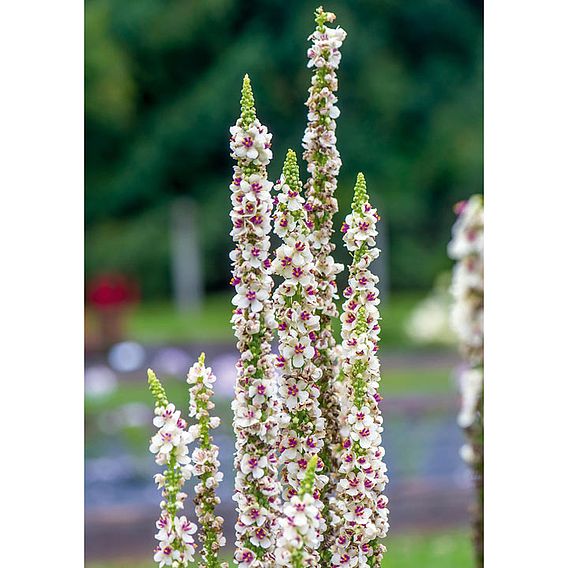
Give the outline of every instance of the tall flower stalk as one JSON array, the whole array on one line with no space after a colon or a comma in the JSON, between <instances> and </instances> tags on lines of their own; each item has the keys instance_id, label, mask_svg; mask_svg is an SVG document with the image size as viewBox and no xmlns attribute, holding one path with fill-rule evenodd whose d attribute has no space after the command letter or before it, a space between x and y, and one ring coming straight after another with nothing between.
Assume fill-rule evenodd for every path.
<instances>
[{"instance_id":1,"label":"tall flower stalk","mask_svg":"<svg viewBox=\"0 0 568 568\"><path fill-rule=\"evenodd\" d=\"M326 493L333 494L335 487L340 445L338 421L338 397L334 387L338 374L335 341L332 328L332 319L339 317L334 301L337 297L336 275L343 269L342 265L335 262L332 255L335 247L331 240L333 233L333 217L338 209L335 193L341 161L336 145L336 120L341 112L336 105L338 84L336 72L341 60L340 48L347 34L341 27L331 28L325 24L335 21L335 14L326 11L320 6L315 13L316 30L308 38L313 43L308 50L308 67L314 69L309 90L308 107L308 122L303 139L304 158L307 162L309 177L305 185L306 199L305 207L308 213L308 226L310 230L310 243L314 257L315 271L318 293L318 313L320 317L320 328L316 331L317 365L323 373L318 383L320 391L320 404L325 422L328 442L320 454L325 464L325 470L330 480L321 498L326 502Z\"/></svg>"},{"instance_id":2,"label":"tall flower stalk","mask_svg":"<svg viewBox=\"0 0 568 568\"><path fill-rule=\"evenodd\" d=\"M386 536L389 527L388 520L387 498L383 492L388 481L382 443L383 421L379 404L382 399L379 392L380 366L377 355L380 327L378 278L369 270L369 266L379 255L375 240L377 234L376 225L380 218L376 210L370 205L363 174L359 173L355 187L352 210L342 227L346 247L353 257L349 273L348 285L344 292L345 299L342 316L342 345L341 368L344 379L344 397L341 407L345 409L346 422L341 431L343 445L336 495L332 512L335 536L331 549L332 554L331 563L333 567L358 566L380 566L385 548L379 541Z\"/></svg>"},{"instance_id":3,"label":"tall flower stalk","mask_svg":"<svg viewBox=\"0 0 568 568\"><path fill-rule=\"evenodd\" d=\"M483 469L484 465L483 448L483 303L484 286L483 243L484 220L483 215L483 198L479 195L474 195L467 201L458 203L456 207L457 219L452 231L452 238L448 247L448 255L456 261L450 290L454 300L451 316L451 323L458 336L462 353L467 365L460 377L462 396L462 406L457 422L465 431L467 442L462 448L462 456L470 465L473 471L477 497L473 517L474 539L477 566L483 566Z\"/></svg>"},{"instance_id":4,"label":"tall flower stalk","mask_svg":"<svg viewBox=\"0 0 568 568\"><path fill-rule=\"evenodd\" d=\"M323 373L315 364L316 350L314 346L320 318L315 314L317 306L317 289L313 256L310 248L309 234L296 155L292 150L288 150L280 180L275 185L276 196L275 231L283 241L276 251L276 257L273 263L273 272L285 278L274 293L275 316L278 324L279 354L276 365L282 372L279 390L282 403L279 446L284 500L289 503L299 492L311 458L322 450L325 436L324 423L318 400L319 394L318 381ZM315 506L320 510L324 507L319 497L328 477L320 473L323 468L323 462L318 460L315 476ZM315 548L308 553L317 559ZM323 523L319 530L326 530Z\"/></svg>"},{"instance_id":5,"label":"tall flower stalk","mask_svg":"<svg viewBox=\"0 0 568 568\"><path fill-rule=\"evenodd\" d=\"M284 505L283 515L280 521L280 529L276 554L276 565L280 566L296 568L314 567L318 566L318 557L313 552L318 545L319 529L322 519L321 514L315 504L314 496L316 471L318 463L318 457L314 454L308 463L304 477L301 483L299 493Z\"/></svg>"},{"instance_id":6,"label":"tall flower stalk","mask_svg":"<svg viewBox=\"0 0 568 568\"><path fill-rule=\"evenodd\" d=\"M270 297L273 283L269 274L270 264L269 253L272 203L270 192L273 184L267 180L266 166L272 158L271 135L256 117L253 95L249 79L246 74L243 81L240 117L230 131L231 156L236 160L232 182L230 186L233 209L231 215L233 226L231 235L236 245L230 256L233 268L232 283L237 291L232 301L236 307L231 318L240 356L237 366L237 379L233 407L236 439L235 469L236 473L234 499L237 505L236 540L235 558L240 568L270 566L274 563L275 528L280 506L281 489L277 475L277 404L273 358L270 345L275 325Z\"/></svg>"},{"instance_id":7,"label":"tall flower stalk","mask_svg":"<svg viewBox=\"0 0 568 568\"><path fill-rule=\"evenodd\" d=\"M185 481L191 477L191 469L188 453L188 444L193 441L195 432L187 431L187 424L173 404L168 402L164 388L152 370L148 370L148 378L149 388L155 400L155 415L153 422L159 431L152 437L149 450L155 455L156 464L165 467L164 471L154 477L157 487L162 490L161 513L156 525L158 532L155 536L159 543L154 550L154 559L161 567L186 568L193 562L196 545L192 536L198 528L184 516L177 517L177 511L182 508L187 495L182 491Z\"/></svg>"},{"instance_id":8,"label":"tall flower stalk","mask_svg":"<svg viewBox=\"0 0 568 568\"><path fill-rule=\"evenodd\" d=\"M189 417L197 420L198 433L197 438L199 445L193 451L191 461L192 474L200 479L195 488L196 496L194 500L197 518L201 528L199 539L202 544L200 568L228 568L228 563L219 561L219 551L225 545L226 541L223 535L223 518L215 514L215 507L221 502L215 492L224 475L219 471L220 463L218 459L219 449L213 442L210 430L219 426L220 418L210 416L210 412L215 406L212 400L213 388L216 378L210 367L205 367L205 356L203 352L198 360L191 368L187 376L187 382L190 386L189 392L190 398Z\"/></svg>"}]
</instances>

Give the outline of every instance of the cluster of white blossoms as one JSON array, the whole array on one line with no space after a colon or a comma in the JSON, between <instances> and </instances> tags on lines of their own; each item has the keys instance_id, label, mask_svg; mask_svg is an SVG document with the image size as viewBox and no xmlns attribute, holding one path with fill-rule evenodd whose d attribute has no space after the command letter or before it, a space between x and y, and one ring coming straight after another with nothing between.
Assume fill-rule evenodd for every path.
<instances>
[{"instance_id":1,"label":"cluster of white blossoms","mask_svg":"<svg viewBox=\"0 0 568 568\"><path fill-rule=\"evenodd\" d=\"M191 473L200 479L195 488L196 496L194 500L197 519L202 529L198 536L202 544L200 568L228 568L228 563L219 561L219 551L227 543L222 530L223 518L215 514L215 508L220 502L216 490L223 478L223 474L219 471L220 463L218 459L219 449L213 442L210 430L218 427L220 423L219 417L210 417L210 412L215 406L211 399L216 378L210 367L205 367L205 355L201 354L200 358L191 368L187 376L187 382L190 386L189 392L190 396L189 417L197 420L197 439L200 445L194 449L191 459Z\"/></svg>"},{"instance_id":2,"label":"cluster of white blossoms","mask_svg":"<svg viewBox=\"0 0 568 568\"><path fill-rule=\"evenodd\" d=\"M364 176L358 173L351 213L342 227L346 247L353 256L341 319L342 350L341 366L344 377L344 397L341 403L345 413L345 423L341 429L343 448L332 512L335 539L331 547L331 565L335 567L380 566L385 547L379 541L386 536L389 527L388 518L387 499L383 492L388 481L382 445L382 417L379 404L382 399L379 392L380 366L377 354L380 328L379 321L377 278L369 269L369 264L379 256L379 250L375 247L376 223L380 218L369 202Z\"/></svg>"},{"instance_id":3,"label":"cluster of white blossoms","mask_svg":"<svg viewBox=\"0 0 568 568\"><path fill-rule=\"evenodd\" d=\"M271 266L269 255L272 202L270 192L272 185L267 179L266 166L272 156L270 145L271 136L257 119L249 77L244 77L241 104L242 113L235 126L231 128L231 155L237 161L231 186L233 208L231 214L233 226L231 233L235 246L230 256L233 265L232 280L236 293L233 299L235 309L231 320L237 341L240 358L237 364L237 379L233 404L234 420L233 425L236 436L235 468L236 472L234 499L237 505L236 542L235 560L240 568L270 567L274 562L275 528L280 507L281 488L277 473L278 402L273 357L270 344L275 325L270 296L273 284L269 271Z\"/></svg>"},{"instance_id":4,"label":"cluster of white blossoms","mask_svg":"<svg viewBox=\"0 0 568 568\"><path fill-rule=\"evenodd\" d=\"M188 430L187 424L173 404L168 402L164 389L152 370L148 370L149 387L155 399L155 416L153 422L159 431L152 437L149 450L156 455L155 460L158 465L166 466L164 472L154 476L158 489L162 489L161 514L156 524L158 531L156 538L159 542L154 551L154 559L160 567L187 568L193 561L196 546L193 535L198 528L184 516L177 517L177 511L183 508L187 494L182 491L185 481L191 477L191 468L188 446L195 438L196 431L193 427Z\"/></svg>"},{"instance_id":5,"label":"cluster of white blossoms","mask_svg":"<svg viewBox=\"0 0 568 568\"><path fill-rule=\"evenodd\" d=\"M448 246L448 255L456 261L450 290L454 300L454 304L451 314L451 322L457 334L466 358L473 366L481 363L483 359L483 286L484 279L483 260L483 201L481 195L474 195L467 201L460 202L455 206L458 217L452 229L452 238Z\"/></svg>"},{"instance_id":6,"label":"cluster of white blossoms","mask_svg":"<svg viewBox=\"0 0 568 568\"><path fill-rule=\"evenodd\" d=\"M322 496L322 501L327 502L327 495L334 492L340 447L340 440L338 424L339 407L337 387L338 368L335 341L332 328L332 319L339 317L334 300L338 298L337 294L336 275L343 269L342 265L335 262L332 255L335 247L331 240L333 233L333 216L339 210L335 194L341 161L336 145L336 119L341 113L336 105L338 84L336 72L341 58L340 48L347 34L341 27L331 28L324 24L335 21L335 13L325 12L321 6L315 12L316 30L307 38L313 43L308 50L308 66L314 70L306 104L308 108L308 122L303 138L304 158L307 163L309 177L305 185L306 207L310 232L310 243L314 257L320 327L316 334L316 344L318 355L316 363L323 373L318 383L320 391L320 405L325 424L328 442L320 455L325 464L325 471L330 478Z\"/></svg>"},{"instance_id":7,"label":"cluster of white blossoms","mask_svg":"<svg viewBox=\"0 0 568 568\"><path fill-rule=\"evenodd\" d=\"M454 267L450 291L454 301L451 313L451 323L458 337L460 346L468 366L460 375L460 385L462 396L462 407L457 421L468 433L468 443L462 447L461 454L465 461L476 467L482 463L481 434L482 430L481 403L483 392L483 346L484 342L483 323L484 270L483 265L483 235L484 229L483 198L479 195L474 195L469 200L458 203L455 209L458 217L452 229L452 238L448 246L448 255L457 262Z\"/></svg>"},{"instance_id":8,"label":"cluster of white blossoms","mask_svg":"<svg viewBox=\"0 0 568 568\"><path fill-rule=\"evenodd\" d=\"M282 405L279 448L284 501L289 502L298 494L310 460L323 449L325 432L324 423L318 401L319 393L317 382L322 372L314 363L317 353L314 345L319 327L319 317L315 313L317 306L317 294L313 260L308 237L309 233L299 177L299 171L295 153L290 149L287 154L281 178L276 184L275 232L282 238L282 244L278 247L273 265L274 273L284 278L274 294L275 315L278 325L279 353L276 364L282 371L279 386L279 392ZM320 510L324 506L318 496L329 479L321 473L315 473L314 505ZM319 459L316 470L322 472L323 462ZM323 519L318 534L325 530Z\"/></svg>"},{"instance_id":9,"label":"cluster of white blossoms","mask_svg":"<svg viewBox=\"0 0 568 568\"><path fill-rule=\"evenodd\" d=\"M319 532L322 520L321 514L316 505L314 497L315 471L318 464L318 458L315 454L309 461L298 495L293 496L284 506L280 524L279 535L276 552L276 565L280 566L296 568L314 567L318 566L318 557L314 552L320 541Z\"/></svg>"}]
</instances>

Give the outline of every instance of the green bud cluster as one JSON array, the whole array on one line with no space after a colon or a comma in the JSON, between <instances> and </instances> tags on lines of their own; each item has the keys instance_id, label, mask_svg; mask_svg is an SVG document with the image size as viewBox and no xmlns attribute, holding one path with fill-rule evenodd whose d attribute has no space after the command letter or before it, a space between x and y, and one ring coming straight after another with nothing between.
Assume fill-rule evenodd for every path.
<instances>
[{"instance_id":1,"label":"green bud cluster","mask_svg":"<svg viewBox=\"0 0 568 568\"><path fill-rule=\"evenodd\" d=\"M302 188L302 184L300 180L299 169L296 153L292 149L288 149L284 163L283 172L284 177L287 184L293 191L300 193Z\"/></svg>"},{"instance_id":2,"label":"green bud cluster","mask_svg":"<svg viewBox=\"0 0 568 568\"><path fill-rule=\"evenodd\" d=\"M314 14L315 14L315 21L318 31L323 32L325 31L325 23L330 20L330 13L324 11L323 7L319 6L316 10Z\"/></svg>"},{"instance_id":3,"label":"green bud cluster","mask_svg":"<svg viewBox=\"0 0 568 568\"><path fill-rule=\"evenodd\" d=\"M241 113L242 125L245 129L251 126L254 122L256 118L256 110L254 104L254 98L249 76L245 73L242 86L242 95L240 103L241 105Z\"/></svg>"},{"instance_id":4,"label":"green bud cluster","mask_svg":"<svg viewBox=\"0 0 568 568\"><path fill-rule=\"evenodd\" d=\"M147 373L148 375L148 383L150 391L154 398L156 407L166 407L168 404L168 402L164 388L152 369L148 369Z\"/></svg>"},{"instance_id":5,"label":"green bud cluster","mask_svg":"<svg viewBox=\"0 0 568 568\"><path fill-rule=\"evenodd\" d=\"M301 483L299 494L300 498L307 494L312 494L314 490L315 480L316 474L316 470L318 463L318 455L316 454L311 457L308 463L306 470L305 476Z\"/></svg>"},{"instance_id":6,"label":"green bud cluster","mask_svg":"<svg viewBox=\"0 0 568 568\"><path fill-rule=\"evenodd\" d=\"M354 190L354 195L352 205L352 209L354 212L361 213L363 212L363 205L369 201L369 196L367 190L365 177L364 177L363 173L359 172L357 178Z\"/></svg>"}]
</instances>

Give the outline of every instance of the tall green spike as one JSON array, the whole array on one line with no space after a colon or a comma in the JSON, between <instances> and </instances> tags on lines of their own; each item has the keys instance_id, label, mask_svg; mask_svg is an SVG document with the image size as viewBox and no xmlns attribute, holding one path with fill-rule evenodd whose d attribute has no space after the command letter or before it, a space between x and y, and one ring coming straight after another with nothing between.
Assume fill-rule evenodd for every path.
<instances>
[{"instance_id":1,"label":"tall green spike","mask_svg":"<svg viewBox=\"0 0 568 568\"><path fill-rule=\"evenodd\" d=\"M292 150L288 149L285 160L283 168L283 174L285 178L286 182L291 189L300 192L302 187L299 175L299 166L298 166L296 153Z\"/></svg>"},{"instance_id":2,"label":"tall green spike","mask_svg":"<svg viewBox=\"0 0 568 568\"><path fill-rule=\"evenodd\" d=\"M247 128L253 123L256 118L256 110L254 104L254 98L249 76L245 73L242 86L241 109L242 127Z\"/></svg>"},{"instance_id":3,"label":"tall green spike","mask_svg":"<svg viewBox=\"0 0 568 568\"><path fill-rule=\"evenodd\" d=\"M152 369L148 369L148 383L150 391L154 397L155 401L156 407L166 407L168 404L168 402L164 388Z\"/></svg>"},{"instance_id":4,"label":"tall green spike","mask_svg":"<svg viewBox=\"0 0 568 568\"><path fill-rule=\"evenodd\" d=\"M357 178L354 190L354 195L352 205L352 210L358 213L362 213L363 204L369 201L369 197L367 192L365 176L359 171Z\"/></svg>"},{"instance_id":5,"label":"tall green spike","mask_svg":"<svg viewBox=\"0 0 568 568\"><path fill-rule=\"evenodd\" d=\"M314 490L315 482L316 470L318 462L318 454L312 456L307 465L306 470L305 476L301 483L299 494L301 498L304 494L312 494Z\"/></svg>"}]
</instances>

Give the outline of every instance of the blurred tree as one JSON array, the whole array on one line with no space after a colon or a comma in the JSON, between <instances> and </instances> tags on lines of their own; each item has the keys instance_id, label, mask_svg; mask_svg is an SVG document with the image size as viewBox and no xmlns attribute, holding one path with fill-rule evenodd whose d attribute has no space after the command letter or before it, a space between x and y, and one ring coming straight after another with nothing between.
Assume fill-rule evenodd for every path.
<instances>
[{"instance_id":1,"label":"blurred tree","mask_svg":"<svg viewBox=\"0 0 568 568\"><path fill-rule=\"evenodd\" d=\"M299 152L305 121L305 106L310 73L305 67L306 36L312 31L312 13L317 4L296 0L86 0L86 261L88 274L116 266L138 278L145 296L165 296L170 290L168 234L164 206L178 195L191 195L199 205L206 278L210 289L224 286L229 277L229 206L227 185L232 171L228 151L228 129L238 115L240 82L245 71L251 75L259 115L274 134L275 159L270 168L271 177L278 177L287 146ZM482 189L482 2L475 0L353 0L327 2L324 7L337 13L337 22L348 31L340 72L338 143L344 164L339 179L340 216L345 216L356 171L364 171L372 194L389 226L391 282L394 288L429 288L438 272L448 266L445 248L453 218L451 204Z\"/></svg>"}]
</instances>

